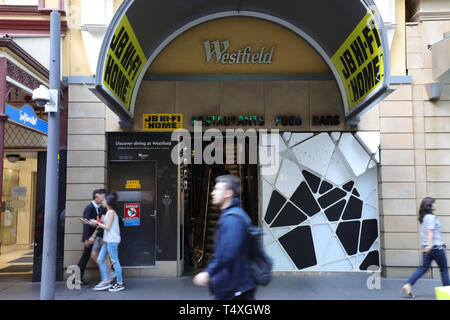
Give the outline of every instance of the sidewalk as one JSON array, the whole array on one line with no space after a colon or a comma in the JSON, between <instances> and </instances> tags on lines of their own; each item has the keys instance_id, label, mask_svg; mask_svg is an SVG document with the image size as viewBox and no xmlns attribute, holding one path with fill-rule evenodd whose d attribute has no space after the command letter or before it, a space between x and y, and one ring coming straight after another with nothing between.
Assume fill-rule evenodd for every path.
<instances>
[{"instance_id":1,"label":"sidewalk","mask_svg":"<svg viewBox=\"0 0 450 320\"><path fill-rule=\"evenodd\" d=\"M371 274L358 273L331 274L313 275L300 274L296 275L275 275L271 283L266 287L259 288L256 294L256 299L261 300L410 300L400 295L400 290L406 279L393 279L381 278L380 289L367 289L367 281ZM115 293L104 291L93 291L94 282L79 289L68 290L65 282L57 282L55 295L57 300L204 300L209 300L210 296L206 287L197 287L192 282L192 276L185 276L178 278L131 278L125 279L126 290ZM40 293L40 283L31 283L26 277L16 278L5 276L0 276L0 300L38 300ZM416 296L416 300L435 300L434 287L441 286L441 281L437 279L420 279L412 290Z\"/></svg>"}]
</instances>

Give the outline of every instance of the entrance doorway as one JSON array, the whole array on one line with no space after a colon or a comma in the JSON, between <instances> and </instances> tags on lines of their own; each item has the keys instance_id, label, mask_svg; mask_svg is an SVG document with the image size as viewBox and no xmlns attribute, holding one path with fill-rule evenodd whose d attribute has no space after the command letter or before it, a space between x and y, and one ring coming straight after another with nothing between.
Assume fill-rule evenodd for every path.
<instances>
[{"instance_id":1,"label":"entrance doorway","mask_svg":"<svg viewBox=\"0 0 450 320\"><path fill-rule=\"evenodd\" d=\"M3 177L2 209L0 221L0 239L1 243L0 254L0 275L25 274L32 275L33 268L34 232L36 193L37 161L37 152L7 152L4 160Z\"/></svg>"},{"instance_id":2,"label":"entrance doorway","mask_svg":"<svg viewBox=\"0 0 450 320\"><path fill-rule=\"evenodd\" d=\"M216 227L220 214L220 209L212 204L210 195L214 186L216 177L227 174L231 174L240 177L241 181L241 193L240 198L242 202L242 206L252 219L253 224L258 224L258 164L249 164L248 143L248 138L243 145L234 142L234 160L232 164L229 158L226 162L227 152L225 146L223 151L224 159L223 164L193 164L187 166L187 188L184 193L184 224L185 228L184 237L184 273L195 273L206 267L214 251L214 238ZM243 164L237 164L237 151L240 148L245 148L245 159ZM203 149L205 148L207 144L203 144Z\"/></svg>"},{"instance_id":3,"label":"entrance doorway","mask_svg":"<svg viewBox=\"0 0 450 320\"><path fill-rule=\"evenodd\" d=\"M117 213L121 219L119 220L121 239L122 239L119 247L119 255L122 266L126 267L151 266L155 266L156 222L156 191L157 176L156 171L157 165L157 161L130 162L110 162L109 166L110 174L109 185L112 192L116 192L118 199L118 204Z\"/></svg>"}]
</instances>

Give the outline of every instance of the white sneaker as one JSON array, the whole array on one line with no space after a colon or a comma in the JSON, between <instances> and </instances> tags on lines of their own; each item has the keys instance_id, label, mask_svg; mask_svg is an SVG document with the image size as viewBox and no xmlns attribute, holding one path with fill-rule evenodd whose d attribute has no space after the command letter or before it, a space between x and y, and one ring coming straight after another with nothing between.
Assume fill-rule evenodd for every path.
<instances>
[{"instance_id":1,"label":"white sneaker","mask_svg":"<svg viewBox=\"0 0 450 320\"><path fill-rule=\"evenodd\" d=\"M94 287L93 290L98 291L105 290L111 288L113 285L108 281L103 281L101 282Z\"/></svg>"},{"instance_id":2,"label":"white sneaker","mask_svg":"<svg viewBox=\"0 0 450 320\"><path fill-rule=\"evenodd\" d=\"M116 292L124 290L126 288L122 285L124 284L120 284L116 283L117 284L113 284L115 285L107 291L112 292Z\"/></svg>"}]
</instances>

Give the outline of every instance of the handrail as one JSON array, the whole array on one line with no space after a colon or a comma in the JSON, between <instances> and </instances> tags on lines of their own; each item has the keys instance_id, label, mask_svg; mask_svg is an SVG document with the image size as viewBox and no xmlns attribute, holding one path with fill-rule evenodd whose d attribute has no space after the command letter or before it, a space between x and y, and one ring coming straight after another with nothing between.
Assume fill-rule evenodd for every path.
<instances>
[{"instance_id":1,"label":"handrail","mask_svg":"<svg viewBox=\"0 0 450 320\"><path fill-rule=\"evenodd\" d=\"M206 239L207 220L208 210L209 200L210 194L209 196L210 184L211 170L212 169L208 168L208 183L207 188L206 203L204 219L203 234L202 242L201 255L197 261L197 264L201 262L204 256Z\"/></svg>"}]
</instances>

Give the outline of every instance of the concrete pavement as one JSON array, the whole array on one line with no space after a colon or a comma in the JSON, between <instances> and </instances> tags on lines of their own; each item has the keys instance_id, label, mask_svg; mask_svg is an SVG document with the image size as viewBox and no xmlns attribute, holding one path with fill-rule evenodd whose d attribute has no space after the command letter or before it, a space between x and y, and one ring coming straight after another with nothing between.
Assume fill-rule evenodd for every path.
<instances>
[{"instance_id":1,"label":"concrete pavement","mask_svg":"<svg viewBox=\"0 0 450 320\"><path fill-rule=\"evenodd\" d=\"M257 300L410 300L400 295L400 289L406 279L395 279L379 278L379 282L369 274L363 273L325 273L323 274L276 274L268 286L259 288L256 294ZM207 288L195 286L192 282L192 276L184 276L179 278L128 278L124 279L126 290L115 293L104 291L93 291L94 283L84 286L79 289L68 289L65 282L57 282L55 292L56 300L209 300L210 296ZM32 283L29 276L21 276L23 277L0 275L0 300L38 300L40 292L40 283ZM441 281L437 279L420 279L413 288L413 292L416 296L416 300L435 300L434 287L441 286ZM368 289L367 280L373 289Z\"/></svg>"}]
</instances>

